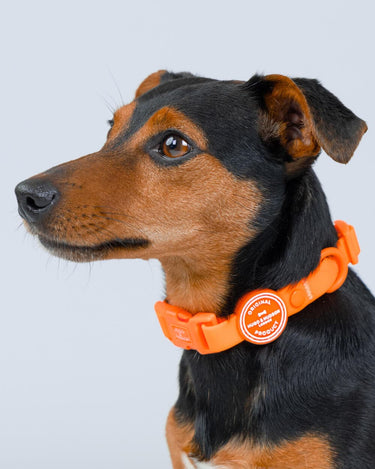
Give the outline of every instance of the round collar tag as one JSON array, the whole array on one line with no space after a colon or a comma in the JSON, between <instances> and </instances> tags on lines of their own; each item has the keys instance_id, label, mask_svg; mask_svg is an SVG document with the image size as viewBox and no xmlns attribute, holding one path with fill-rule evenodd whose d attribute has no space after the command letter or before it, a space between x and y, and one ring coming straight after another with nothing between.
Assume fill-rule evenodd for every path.
<instances>
[{"instance_id":1,"label":"round collar tag","mask_svg":"<svg viewBox=\"0 0 375 469\"><path fill-rule=\"evenodd\" d=\"M238 314L239 319L238 322L241 333L246 341L256 344L266 344L272 342L280 336L286 327L288 316L284 301L275 293L271 291L263 291L256 294L245 296L241 305Z\"/></svg>"}]
</instances>

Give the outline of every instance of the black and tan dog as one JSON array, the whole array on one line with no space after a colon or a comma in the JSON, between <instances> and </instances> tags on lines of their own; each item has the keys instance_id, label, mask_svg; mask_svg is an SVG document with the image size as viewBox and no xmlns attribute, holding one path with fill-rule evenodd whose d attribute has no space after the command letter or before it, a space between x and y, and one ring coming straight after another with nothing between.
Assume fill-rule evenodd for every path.
<instances>
[{"instance_id":1,"label":"black and tan dog","mask_svg":"<svg viewBox=\"0 0 375 469\"><path fill-rule=\"evenodd\" d=\"M28 228L53 254L74 261L119 258L159 258L166 275L167 303L195 315L201 312L214 312L219 324L232 317L239 299L249 292L265 288L277 291L302 280L319 267L322 249L336 246L338 238L320 185L311 167L322 147L336 162L348 163L367 126L315 80L274 75L252 77L248 82L224 81L162 71L149 76L139 87L133 102L115 111L106 143L99 152L53 168L16 186L20 212ZM180 395L167 421L167 437L174 468L196 467L271 469L369 469L375 466L375 299L351 270L342 286L331 293L319 295L290 320L283 333L273 342L259 345L245 341L218 353L199 353L194 350L184 350L180 368Z\"/></svg>"}]
</instances>

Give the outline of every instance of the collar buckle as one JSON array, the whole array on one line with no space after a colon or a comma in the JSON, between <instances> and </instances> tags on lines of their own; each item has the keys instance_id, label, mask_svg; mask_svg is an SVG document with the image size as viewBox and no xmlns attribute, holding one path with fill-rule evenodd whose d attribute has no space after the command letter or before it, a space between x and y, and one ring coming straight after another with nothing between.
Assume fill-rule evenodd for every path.
<instances>
[{"instance_id":1,"label":"collar buckle","mask_svg":"<svg viewBox=\"0 0 375 469\"><path fill-rule=\"evenodd\" d=\"M178 307L169 304L165 302L160 301L155 304L155 310L165 336L176 345L187 350L192 349L196 350L202 354L210 353L210 349L207 343L204 332L204 327L217 325L220 321L214 313L206 313L202 312L194 315Z\"/></svg>"}]
</instances>

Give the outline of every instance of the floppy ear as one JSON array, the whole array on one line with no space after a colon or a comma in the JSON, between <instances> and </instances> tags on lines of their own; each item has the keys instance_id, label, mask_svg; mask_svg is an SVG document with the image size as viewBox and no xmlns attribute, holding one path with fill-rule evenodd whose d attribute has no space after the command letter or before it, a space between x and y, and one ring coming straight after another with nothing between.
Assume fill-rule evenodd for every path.
<instances>
[{"instance_id":1,"label":"floppy ear","mask_svg":"<svg viewBox=\"0 0 375 469\"><path fill-rule=\"evenodd\" d=\"M314 160L318 155L322 147L333 160L342 163L347 163L352 156L362 136L367 131L367 125L346 107L331 93L327 90L316 80L299 78L293 79L280 75L270 75L263 77L253 77L246 85L249 89L256 90L256 94L260 100L262 110L259 123L261 135L266 142L279 142L288 154L291 162L296 162L296 167L300 167Z\"/></svg>"},{"instance_id":2,"label":"floppy ear","mask_svg":"<svg viewBox=\"0 0 375 469\"><path fill-rule=\"evenodd\" d=\"M167 70L160 70L153 73L146 78L139 86L135 94L135 98L138 98L149 91L161 84L176 79L193 77L193 75L187 72L175 73L168 72Z\"/></svg>"},{"instance_id":3,"label":"floppy ear","mask_svg":"<svg viewBox=\"0 0 375 469\"><path fill-rule=\"evenodd\" d=\"M339 163L346 163L350 160L362 137L368 128L366 122L359 118L339 101L336 97L322 86L318 81L313 79L295 78L293 80L303 92L308 103L313 117L316 136L319 144L329 156Z\"/></svg>"}]
</instances>

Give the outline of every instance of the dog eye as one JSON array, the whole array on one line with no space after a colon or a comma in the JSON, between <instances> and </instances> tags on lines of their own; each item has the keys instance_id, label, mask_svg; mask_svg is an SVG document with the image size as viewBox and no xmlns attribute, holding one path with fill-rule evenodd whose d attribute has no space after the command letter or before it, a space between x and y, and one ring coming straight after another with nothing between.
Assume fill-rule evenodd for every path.
<instances>
[{"instance_id":1,"label":"dog eye","mask_svg":"<svg viewBox=\"0 0 375 469\"><path fill-rule=\"evenodd\" d=\"M181 137L177 135L173 134L165 137L160 146L159 151L162 155L171 158L176 158L181 157L187 154L191 149L190 145Z\"/></svg>"}]
</instances>

